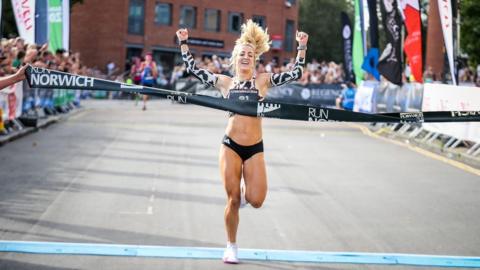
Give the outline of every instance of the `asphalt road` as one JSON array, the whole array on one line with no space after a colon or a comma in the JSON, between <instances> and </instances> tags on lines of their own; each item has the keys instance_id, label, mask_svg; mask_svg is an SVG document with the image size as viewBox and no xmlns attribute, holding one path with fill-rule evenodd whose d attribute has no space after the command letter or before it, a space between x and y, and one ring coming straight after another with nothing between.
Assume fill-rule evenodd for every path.
<instances>
[{"instance_id":1,"label":"asphalt road","mask_svg":"<svg viewBox=\"0 0 480 270\"><path fill-rule=\"evenodd\" d=\"M11 240L212 247L223 247L226 240L223 224L225 197L217 166L218 152L227 119L226 113L191 105L172 104L166 101L153 101L145 113L131 101L90 101L84 103L85 110L64 121L0 147L0 240ZM264 138L269 186L267 199L262 209L242 208L238 241L240 248L430 254L445 255L480 256L480 177L390 142L366 136L352 125L336 123L311 123L265 119L264 124ZM247 262L236 266L225 265L217 260L193 260L0 253L0 269L325 269L415 269L407 267Z\"/></svg>"}]
</instances>

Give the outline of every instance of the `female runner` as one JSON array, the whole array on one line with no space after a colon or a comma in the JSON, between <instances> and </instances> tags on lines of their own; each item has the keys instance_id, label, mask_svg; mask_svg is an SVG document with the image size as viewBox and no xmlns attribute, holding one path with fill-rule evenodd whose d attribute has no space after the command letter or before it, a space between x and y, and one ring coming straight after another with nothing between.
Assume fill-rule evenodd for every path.
<instances>
[{"instance_id":1,"label":"female runner","mask_svg":"<svg viewBox=\"0 0 480 270\"><path fill-rule=\"evenodd\" d=\"M236 237L239 220L239 208L247 203L256 208L261 207L266 197L267 189L267 180L263 149L262 132L262 118L234 114L230 114L227 127L222 142L219 159L220 172L227 195L227 202L224 216L228 242L223 257L225 263L238 263ZM291 71L277 74L271 73L265 73L255 74L255 66L261 55L269 50L270 46L269 34L250 19L243 25L241 36L237 40L231 56L231 63L233 78L225 75L215 74L197 67L188 47L188 29L179 29L176 33L181 45L182 57L188 71L202 82L210 85L220 90L224 98L243 101L259 101L265 97L269 88L282 85L301 78L305 61L305 55L307 47L308 35L303 32L297 32L296 39L299 44L296 61Z\"/></svg>"}]
</instances>

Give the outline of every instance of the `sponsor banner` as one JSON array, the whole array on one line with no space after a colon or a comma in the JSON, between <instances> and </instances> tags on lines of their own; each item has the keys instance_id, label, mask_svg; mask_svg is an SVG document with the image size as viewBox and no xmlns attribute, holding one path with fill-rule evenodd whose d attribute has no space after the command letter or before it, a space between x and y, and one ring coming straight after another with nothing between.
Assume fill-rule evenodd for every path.
<instances>
[{"instance_id":1,"label":"sponsor banner","mask_svg":"<svg viewBox=\"0 0 480 270\"><path fill-rule=\"evenodd\" d=\"M198 38L192 37L191 39L189 36L188 43L189 45L193 45L206 47L219 48L224 48L224 41L222 40L214 40L210 39Z\"/></svg>"},{"instance_id":2,"label":"sponsor banner","mask_svg":"<svg viewBox=\"0 0 480 270\"><path fill-rule=\"evenodd\" d=\"M305 85L297 84L289 84L279 87L271 88L267 93L266 99L273 101L279 101L293 103L309 104L316 105L331 106L335 106L335 102L336 98L340 96L342 92L342 88L340 84L309 84Z\"/></svg>"},{"instance_id":3,"label":"sponsor banner","mask_svg":"<svg viewBox=\"0 0 480 270\"><path fill-rule=\"evenodd\" d=\"M379 48L378 27L377 5L377 0L367 0L368 5L369 21L369 22L370 44L372 48Z\"/></svg>"},{"instance_id":4,"label":"sponsor banner","mask_svg":"<svg viewBox=\"0 0 480 270\"><path fill-rule=\"evenodd\" d=\"M360 3L361 0L355 0L355 20L353 40L353 51L352 55L353 63L353 68L355 75L356 85L360 85L360 84L363 79L363 74L362 65L364 56L363 43L363 37L362 20L360 8L361 8Z\"/></svg>"},{"instance_id":5,"label":"sponsor banner","mask_svg":"<svg viewBox=\"0 0 480 270\"><path fill-rule=\"evenodd\" d=\"M423 82L423 74L422 51L422 37L421 30L420 11L419 0L400 0L400 4L405 18L405 24L408 34L405 40L404 46L404 50L407 56L409 65L412 71L415 81Z\"/></svg>"},{"instance_id":6,"label":"sponsor banner","mask_svg":"<svg viewBox=\"0 0 480 270\"><path fill-rule=\"evenodd\" d=\"M14 12L17 27L20 37L24 39L28 43L35 44L35 0L11 0L12 8Z\"/></svg>"},{"instance_id":7,"label":"sponsor banner","mask_svg":"<svg viewBox=\"0 0 480 270\"><path fill-rule=\"evenodd\" d=\"M342 32L344 52L344 66L346 77L346 81L348 81L353 82L355 78L354 77L352 57L352 29L350 20L347 14L348 13L343 12L341 13L342 27Z\"/></svg>"},{"instance_id":8,"label":"sponsor banner","mask_svg":"<svg viewBox=\"0 0 480 270\"><path fill-rule=\"evenodd\" d=\"M48 0L48 22L49 44L49 48L53 53L58 49L63 49L63 23L62 0Z\"/></svg>"},{"instance_id":9,"label":"sponsor banner","mask_svg":"<svg viewBox=\"0 0 480 270\"><path fill-rule=\"evenodd\" d=\"M5 120L12 120L21 116L22 112L23 87L23 83L22 81L15 84L9 86L1 90L0 91L0 106L3 112L2 119Z\"/></svg>"},{"instance_id":10,"label":"sponsor banner","mask_svg":"<svg viewBox=\"0 0 480 270\"><path fill-rule=\"evenodd\" d=\"M265 117L266 115L278 110L281 109L281 104L270 103L264 102L259 102L257 105L257 117Z\"/></svg>"},{"instance_id":11,"label":"sponsor banner","mask_svg":"<svg viewBox=\"0 0 480 270\"><path fill-rule=\"evenodd\" d=\"M439 13L440 15L443 34L444 38L444 42L448 57L450 70L451 71L451 75L454 85L457 84L456 80L454 63L453 46L453 22L452 17L453 17L451 0L438 0Z\"/></svg>"},{"instance_id":12,"label":"sponsor banner","mask_svg":"<svg viewBox=\"0 0 480 270\"><path fill-rule=\"evenodd\" d=\"M30 85L45 85L54 86L57 88L63 88L68 87L68 89L72 89L84 87L93 87L94 78L82 76L78 76L66 75L51 71L51 70L40 68L32 67L32 69L42 71L37 73L32 74L30 78Z\"/></svg>"},{"instance_id":13,"label":"sponsor banner","mask_svg":"<svg viewBox=\"0 0 480 270\"><path fill-rule=\"evenodd\" d=\"M48 42L48 0L36 0L35 15L35 43L38 44L44 44Z\"/></svg>"},{"instance_id":14,"label":"sponsor banner","mask_svg":"<svg viewBox=\"0 0 480 270\"><path fill-rule=\"evenodd\" d=\"M423 112L414 112L408 113L408 112L406 113L400 113L400 123L423 123L424 121L424 117Z\"/></svg>"},{"instance_id":15,"label":"sponsor banner","mask_svg":"<svg viewBox=\"0 0 480 270\"><path fill-rule=\"evenodd\" d=\"M424 94L422 108L423 111L451 111L451 116L454 118L459 117L480 115L480 88L474 87L457 86L440 84L425 84ZM445 134L459 139L480 142L480 123L451 123L437 124L434 123L430 124L424 124L423 127L430 131ZM471 112L461 112L463 111L473 111Z\"/></svg>"},{"instance_id":16,"label":"sponsor banner","mask_svg":"<svg viewBox=\"0 0 480 270\"><path fill-rule=\"evenodd\" d=\"M380 80L380 74L378 70L379 53L378 28L377 5L377 0L368 0L369 25L370 41L370 45L371 47L364 59L362 66L362 69L374 76L376 80Z\"/></svg>"},{"instance_id":17,"label":"sponsor banner","mask_svg":"<svg viewBox=\"0 0 480 270\"><path fill-rule=\"evenodd\" d=\"M357 112L370 113L376 112L376 105L375 100L376 102L375 94L378 87L379 83L375 81L363 81L357 89L355 96L355 101L353 111Z\"/></svg>"},{"instance_id":18,"label":"sponsor banner","mask_svg":"<svg viewBox=\"0 0 480 270\"><path fill-rule=\"evenodd\" d=\"M381 75L391 82L398 85L402 85L402 67L401 38L401 18L398 10L397 9L397 2L393 0L381 0L381 9L384 27L387 39L387 44L380 57L378 68Z\"/></svg>"},{"instance_id":19,"label":"sponsor banner","mask_svg":"<svg viewBox=\"0 0 480 270\"><path fill-rule=\"evenodd\" d=\"M42 68L29 66L26 71L27 81L31 87L44 88L58 88L58 82L62 83L61 87L67 89L118 91L133 93L140 93L168 99L178 102L188 104L193 104L253 117L262 117L304 121L313 121L312 119L320 119L326 121L371 122L397 123L402 120L399 113L375 114L370 114L333 109L319 106L268 101L242 101L204 96L188 93L150 87L143 87L143 89L137 89L121 88L122 83L76 75L46 69ZM448 112L431 112L423 113L423 122L448 122L455 121L459 122L474 121L480 121L480 115L472 113L460 112L454 114ZM78 81L84 86L71 86ZM420 118L407 117L410 122ZM43 79L39 79L44 75L50 78ZM70 82L68 86L66 82Z\"/></svg>"},{"instance_id":20,"label":"sponsor banner","mask_svg":"<svg viewBox=\"0 0 480 270\"><path fill-rule=\"evenodd\" d=\"M362 65L362 69L369 73L373 75L375 79L379 81L381 78L380 79L380 74L377 67L378 67L379 57L379 52L378 48L370 48L370 49L365 57Z\"/></svg>"},{"instance_id":21,"label":"sponsor banner","mask_svg":"<svg viewBox=\"0 0 480 270\"><path fill-rule=\"evenodd\" d=\"M62 43L62 48L66 50L67 51L69 51L70 47L69 45L70 41L70 1L64 1L66 0L62 1L62 31L63 29L62 38L63 36Z\"/></svg>"}]
</instances>

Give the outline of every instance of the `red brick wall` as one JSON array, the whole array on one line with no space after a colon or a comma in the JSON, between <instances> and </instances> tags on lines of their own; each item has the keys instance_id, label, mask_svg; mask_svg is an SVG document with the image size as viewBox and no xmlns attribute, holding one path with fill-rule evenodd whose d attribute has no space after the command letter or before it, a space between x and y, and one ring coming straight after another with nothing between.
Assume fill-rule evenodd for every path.
<instances>
[{"instance_id":1,"label":"red brick wall","mask_svg":"<svg viewBox=\"0 0 480 270\"><path fill-rule=\"evenodd\" d=\"M295 27L298 27L298 3L289 8L285 6L285 0L184 0L180 1L174 0L145 0L145 13L144 36L132 35L127 34L129 0L105 0L99 1L85 0L83 4L77 4L72 8L71 25L71 47L73 51L79 51L85 64L92 66L97 66L104 69L107 62L111 59L120 67L124 66L126 54L126 43L144 45L144 51L151 51L153 47L157 46L173 48L179 48L174 43L175 31L179 28L180 14L180 8L183 4L197 7L197 14L196 29L189 29L191 37L221 40L225 41L225 48L221 49L193 46L191 47L198 53L219 51L229 53L233 48L234 43L239 34L228 32L228 12L242 12L245 20L255 15L261 15L266 17L266 22L270 35L280 35L284 37L286 19L295 21ZM172 3L172 26L159 26L154 23L155 7L156 2ZM212 32L204 31L204 12L206 8L221 9L221 21L220 32ZM295 52L288 53L283 51L266 53L266 60L276 55L281 61L285 58L294 57Z\"/></svg>"},{"instance_id":2,"label":"red brick wall","mask_svg":"<svg viewBox=\"0 0 480 270\"><path fill-rule=\"evenodd\" d=\"M125 42L125 34L127 31L127 23L128 1L97 1L87 0L82 4L77 4L72 8L71 21L71 50L81 52L83 63L89 66L97 66L104 69L106 64L109 60L113 60L120 64L125 52L124 44ZM118 4L111 4L114 2Z\"/></svg>"}]
</instances>

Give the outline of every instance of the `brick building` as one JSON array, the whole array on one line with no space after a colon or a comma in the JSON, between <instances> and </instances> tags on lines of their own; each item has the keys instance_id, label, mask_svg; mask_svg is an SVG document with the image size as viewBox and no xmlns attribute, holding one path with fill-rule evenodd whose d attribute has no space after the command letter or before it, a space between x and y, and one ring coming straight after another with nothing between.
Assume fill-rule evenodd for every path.
<instances>
[{"instance_id":1,"label":"brick building","mask_svg":"<svg viewBox=\"0 0 480 270\"><path fill-rule=\"evenodd\" d=\"M90 66L96 66L104 70L108 61L114 61L122 70L126 63L132 56L143 55L147 52L152 52L156 61L162 64L167 74L175 63L182 62L175 36L176 30L181 27L185 27L189 29L191 52L197 55L208 56L215 54L222 56L229 56L233 48L235 40L239 37L241 24L247 19L251 18L262 26L266 26L273 41L272 50L264 56L265 60L269 60L273 57L282 62L289 58L294 57L296 52L295 33L298 26L298 0L139 0L104 0L100 1L84 0L83 4L77 4L72 7L71 22L71 50L80 52L85 63Z\"/></svg>"}]
</instances>

